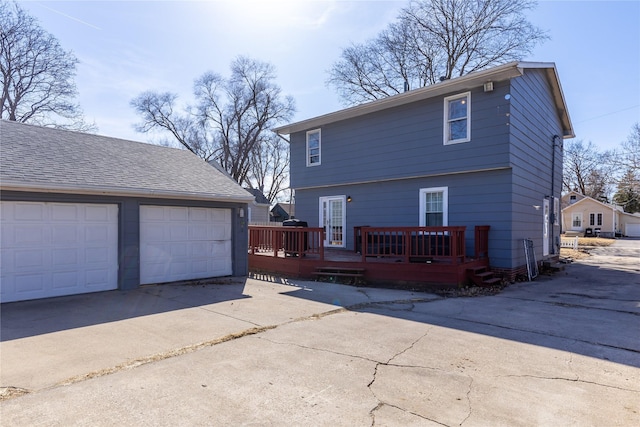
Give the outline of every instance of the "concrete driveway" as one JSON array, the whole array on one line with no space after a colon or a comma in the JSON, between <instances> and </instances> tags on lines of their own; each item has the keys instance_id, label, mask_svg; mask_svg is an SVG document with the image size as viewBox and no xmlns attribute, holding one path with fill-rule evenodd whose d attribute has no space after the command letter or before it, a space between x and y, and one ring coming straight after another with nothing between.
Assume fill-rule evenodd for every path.
<instances>
[{"instance_id":1,"label":"concrete driveway","mask_svg":"<svg viewBox=\"0 0 640 427\"><path fill-rule=\"evenodd\" d=\"M117 426L294 425L333 426L539 426L621 426L640 424L640 240L619 240L611 247L594 250L592 257L568 266L565 271L508 287L500 295L470 298L444 298L430 294L256 277L203 285L146 287L130 292L118 291L2 305L0 382L6 399L0 403L0 424L16 426Z\"/></svg>"}]
</instances>

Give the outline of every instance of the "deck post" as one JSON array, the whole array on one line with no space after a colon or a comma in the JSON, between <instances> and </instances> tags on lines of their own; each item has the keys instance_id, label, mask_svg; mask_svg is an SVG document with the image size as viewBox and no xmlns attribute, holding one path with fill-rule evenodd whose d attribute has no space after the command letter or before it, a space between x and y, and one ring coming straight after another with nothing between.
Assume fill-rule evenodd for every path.
<instances>
[{"instance_id":1,"label":"deck post","mask_svg":"<svg viewBox=\"0 0 640 427\"><path fill-rule=\"evenodd\" d=\"M277 257L277 254L279 249L277 244L277 240L276 236L280 234L279 231L275 230L274 230L270 233L271 235L271 243L274 253L273 257Z\"/></svg>"},{"instance_id":2,"label":"deck post","mask_svg":"<svg viewBox=\"0 0 640 427\"><path fill-rule=\"evenodd\" d=\"M411 231L405 229L402 233L404 241L404 262L408 264L410 262L411 242Z\"/></svg>"}]
</instances>

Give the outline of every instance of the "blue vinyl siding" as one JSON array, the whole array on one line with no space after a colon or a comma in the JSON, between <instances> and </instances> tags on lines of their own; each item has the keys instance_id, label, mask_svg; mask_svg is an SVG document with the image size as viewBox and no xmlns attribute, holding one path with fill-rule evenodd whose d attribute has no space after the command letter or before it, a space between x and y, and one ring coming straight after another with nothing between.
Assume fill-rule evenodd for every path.
<instances>
[{"instance_id":1,"label":"blue vinyl siding","mask_svg":"<svg viewBox=\"0 0 640 427\"><path fill-rule=\"evenodd\" d=\"M562 126L558 117L549 84L543 70L528 70L524 76L512 80L511 87L512 99L510 159L513 166L513 197L512 256L515 266L525 263L521 239L533 238L537 259L542 259L543 209L537 210L533 206L542 206L545 195L560 198L562 179L562 151L556 147L554 196L552 192L553 135L562 135ZM560 230L559 226L553 226L553 236L559 236ZM550 242L550 249L551 253L554 242ZM550 198L550 209L554 208Z\"/></svg>"},{"instance_id":2,"label":"blue vinyl siding","mask_svg":"<svg viewBox=\"0 0 640 427\"><path fill-rule=\"evenodd\" d=\"M291 135L291 185L296 188L407 177L508 166L508 103L503 97L508 91L508 83L496 85L496 91L487 94L480 89L472 91L471 124L471 142L450 145L443 145L443 97L422 101L348 120L332 123L322 127L322 165L311 168L306 168L305 131Z\"/></svg>"},{"instance_id":3,"label":"blue vinyl siding","mask_svg":"<svg viewBox=\"0 0 640 427\"><path fill-rule=\"evenodd\" d=\"M508 262L510 251L501 248L509 245L511 217L510 212L510 169L505 170L391 181L364 184L300 190L296 191L296 217L315 227L319 226L319 198L324 196L347 195L352 197L352 202L346 204L347 227L346 234L347 248L353 249L353 226L419 226L419 192L420 188L448 187L448 205L449 209L448 222L450 226L466 226L467 249L470 255L473 251L474 226L491 224L490 239L490 247L492 264L501 265Z\"/></svg>"},{"instance_id":4,"label":"blue vinyl siding","mask_svg":"<svg viewBox=\"0 0 640 427\"><path fill-rule=\"evenodd\" d=\"M562 174L562 152L557 148L555 163L555 187L552 196L551 175L553 135L562 135L562 126L544 69L526 69L524 75L507 81L495 82L493 92L484 92L482 87L463 88L459 91L322 126L322 166L306 168L305 151L305 130L291 135L291 186L296 189L296 217L318 227L318 201L320 197L338 195L352 196L353 201L346 206L347 223L346 238L348 248L353 248L353 227L362 225L381 226L419 226L419 188L448 187L448 224L467 226L467 252L472 255L474 225L490 225L489 255L492 266L510 269L525 265L523 239L532 237L538 260L542 259L543 203L545 196L560 197ZM450 145L443 145L444 97L471 90L471 138L469 142ZM559 236L559 227L554 227L553 236Z\"/></svg>"}]
</instances>

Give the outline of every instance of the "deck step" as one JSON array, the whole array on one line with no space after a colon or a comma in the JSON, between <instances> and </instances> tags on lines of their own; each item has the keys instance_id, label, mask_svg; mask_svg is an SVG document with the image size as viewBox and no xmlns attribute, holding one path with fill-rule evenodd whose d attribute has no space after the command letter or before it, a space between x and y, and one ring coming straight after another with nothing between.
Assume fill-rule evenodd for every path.
<instances>
[{"instance_id":1,"label":"deck step","mask_svg":"<svg viewBox=\"0 0 640 427\"><path fill-rule=\"evenodd\" d=\"M502 282L502 279L495 277L493 272L489 270L485 267L476 267L467 269L467 276L470 281L475 285L481 287L490 287L498 284Z\"/></svg>"},{"instance_id":2,"label":"deck step","mask_svg":"<svg viewBox=\"0 0 640 427\"><path fill-rule=\"evenodd\" d=\"M354 283L358 283L358 281L364 277L365 268L335 267L317 267L316 271L312 272L313 275L319 277L326 277L330 280L334 281L339 277L349 278L353 279Z\"/></svg>"},{"instance_id":3,"label":"deck step","mask_svg":"<svg viewBox=\"0 0 640 427\"><path fill-rule=\"evenodd\" d=\"M332 272L321 272L315 271L317 272L312 272L313 275L320 276L331 276L350 277L363 277L363 273L352 273Z\"/></svg>"},{"instance_id":4,"label":"deck step","mask_svg":"<svg viewBox=\"0 0 640 427\"><path fill-rule=\"evenodd\" d=\"M338 267L318 267L317 266L316 271L321 272L319 271L328 272L355 272L362 273L366 270L364 268L360 268Z\"/></svg>"}]
</instances>

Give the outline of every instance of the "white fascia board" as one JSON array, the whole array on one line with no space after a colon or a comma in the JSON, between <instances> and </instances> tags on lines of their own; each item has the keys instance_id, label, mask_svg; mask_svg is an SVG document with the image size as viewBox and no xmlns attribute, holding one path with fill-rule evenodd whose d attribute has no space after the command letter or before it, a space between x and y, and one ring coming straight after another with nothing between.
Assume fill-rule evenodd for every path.
<instances>
[{"instance_id":1,"label":"white fascia board","mask_svg":"<svg viewBox=\"0 0 640 427\"><path fill-rule=\"evenodd\" d=\"M215 201L226 202L249 203L255 200L251 195L246 197L242 196L231 196L216 194L192 192L178 192L144 189L117 188L111 187L91 187L67 186L60 184L53 185L49 184L33 183L15 183L2 181L1 191L15 191L70 194L96 195L105 196L141 197L152 198L161 198L187 200Z\"/></svg>"},{"instance_id":2,"label":"white fascia board","mask_svg":"<svg viewBox=\"0 0 640 427\"><path fill-rule=\"evenodd\" d=\"M520 68L525 69L545 69L547 73L548 79L551 84L553 94L558 114L561 119L564 129L562 137L566 139L575 137L575 135L561 84L555 64L556 63L526 62L520 63Z\"/></svg>"}]
</instances>

